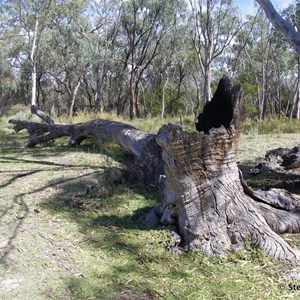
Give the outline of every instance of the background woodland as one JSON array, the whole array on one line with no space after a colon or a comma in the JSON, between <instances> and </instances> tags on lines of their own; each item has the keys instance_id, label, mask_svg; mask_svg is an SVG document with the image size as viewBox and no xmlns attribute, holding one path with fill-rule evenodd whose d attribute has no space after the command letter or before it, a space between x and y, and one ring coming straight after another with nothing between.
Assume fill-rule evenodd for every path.
<instances>
[{"instance_id":1,"label":"background woodland","mask_svg":"<svg viewBox=\"0 0 300 300\"><path fill-rule=\"evenodd\" d=\"M300 64L298 56L282 35L271 26L262 9L257 5L257 15L247 15L239 10L231 0L198 1L190 0L131 0L127 1L113 0L46 0L15 0L9 1L3 0L0 9L0 114L4 115L11 110L18 111L22 106L36 105L52 116L68 115L70 120L78 112L107 112L132 118L139 117L197 115L203 104L210 100L220 77L225 74L244 86L246 117L260 121L267 117L300 118L300 101L299 90ZM300 4L296 2L280 13L298 28L300 15Z\"/></svg>"}]
</instances>

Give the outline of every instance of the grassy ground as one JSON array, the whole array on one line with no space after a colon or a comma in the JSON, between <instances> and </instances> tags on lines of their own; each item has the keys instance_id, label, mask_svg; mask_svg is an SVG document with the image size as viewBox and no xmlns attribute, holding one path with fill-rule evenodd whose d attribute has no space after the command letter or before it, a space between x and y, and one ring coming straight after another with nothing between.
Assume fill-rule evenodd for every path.
<instances>
[{"instance_id":1,"label":"grassy ground","mask_svg":"<svg viewBox=\"0 0 300 300\"><path fill-rule=\"evenodd\" d=\"M68 149L64 139L31 149L21 147L27 137L27 133L13 134L6 124L1 124L0 131L0 299L44 300L51 299L194 299L299 299L300 291L288 290L288 284L300 284L300 279L286 279L291 271L288 266L278 264L265 257L261 251L246 249L240 253L233 253L226 257L209 259L196 252L175 254L167 250L166 243L170 238L169 227L146 227L143 222L145 213L160 200L155 189L129 185L124 181L122 160L126 156L121 149L109 142L100 145L90 141L78 149ZM240 148L237 159L246 173L250 166L269 149L279 146L294 146L300 139L300 134L279 134L265 135L250 134L242 136ZM299 236L288 236L289 241L299 248L300 242ZM149 120L148 128L157 126L156 122ZM278 288L279 284L285 285L283 291Z\"/></svg>"}]
</instances>

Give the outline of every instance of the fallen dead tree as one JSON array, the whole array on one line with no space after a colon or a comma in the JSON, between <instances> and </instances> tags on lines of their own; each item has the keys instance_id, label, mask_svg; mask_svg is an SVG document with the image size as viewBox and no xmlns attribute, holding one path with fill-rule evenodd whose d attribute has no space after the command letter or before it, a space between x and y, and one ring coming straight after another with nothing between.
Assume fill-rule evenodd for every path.
<instances>
[{"instance_id":1,"label":"fallen dead tree","mask_svg":"<svg viewBox=\"0 0 300 300\"><path fill-rule=\"evenodd\" d=\"M205 255L225 255L228 251L242 249L245 244L264 249L268 255L278 260L287 261L294 264L300 264L300 251L291 248L278 234L288 232L300 232L300 202L289 193L283 190L253 191L243 180L235 161L242 121L243 99L243 92L240 86L232 87L229 79L225 77L220 80L218 88L212 100L199 117L197 127L200 131L184 132L180 126L173 124L164 125L157 134L147 134L127 124L104 120L96 120L79 124L44 124L14 120L9 121L15 125L16 132L26 128L31 136L28 146L33 146L44 141L66 135L70 137L69 146L78 146L87 137L110 138L123 147L127 151L136 157L136 170L146 182L159 183L162 193L161 203L148 214L148 220L157 221L164 223L175 222L180 236L180 244L187 249L201 249Z\"/></svg>"},{"instance_id":2,"label":"fallen dead tree","mask_svg":"<svg viewBox=\"0 0 300 300\"><path fill-rule=\"evenodd\" d=\"M279 148L267 151L264 159L251 170L251 175L256 175L262 173L266 171L271 171L283 169L287 170L291 169L300 168L300 144L290 149L288 148Z\"/></svg>"},{"instance_id":3,"label":"fallen dead tree","mask_svg":"<svg viewBox=\"0 0 300 300\"><path fill-rule=\"evenodd\" d=\"M18 120L9 120L9 123L15 124L14 129L16 133L23 129L27 129L29 134L31 137L25 146L32 147L38 144L66 136L70 137L68 144L69 147L78 147L82 141L88 138L97 138L100 140L107 139L111 139L129 153L135 157L135 166L134 168L138 174L139 179L147 183L157 183L161 174L163 174L163 164L161 156L161 149L156 142L156 135L145 133L127 124L114 121L99 119L97 119L83 123L73 124L67 124L41 123Z\"/></svg>"}]
</instances>

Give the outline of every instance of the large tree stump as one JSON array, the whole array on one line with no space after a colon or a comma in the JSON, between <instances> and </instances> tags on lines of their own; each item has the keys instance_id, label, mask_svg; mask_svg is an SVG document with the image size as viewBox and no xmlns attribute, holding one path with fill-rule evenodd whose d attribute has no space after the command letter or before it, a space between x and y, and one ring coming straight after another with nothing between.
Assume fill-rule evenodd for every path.
<instances>
[{"instance_id":1,"label":"large tree stump","mask_svg":"<svg viewBox=\"0 0 300 300\"><path fill-rule=\"evenodd\" d=\"M169 125L160 130L158 141L163 150L163 157L166 177L165 182L161 222L169 221L171 216L176 220L182 240L182 245L189 249L198 248L208 255L225 255L228 251L241 249L245 244L265 249L267 254L274 258L281 260L287 260L294 263L300 259L300 252L292 249L277 233L290 232L299 232L300 228L299 202L295 199L289 201L293 203L293 208L290 212L269 205L268 200L256 198L257 202L245 193L241 181L238 168L235 161L235 129L227 130L223 127L216 129L211 129L208 136L201 132L184 133L179 126Z\"/></svg>"},{"instance_id":2,"label":"large tree stump","mask_svg":"<svg viewBox=\"0 0 300 300\"><path fill-rule=\"evenodd\" d=\"M264 249L269 256L279 260L285 260L298 264L300 257L300 252L291 248L277 233L290 232L300 232L300 203L290 195L270 191L263 194L254 192L243 182L235 160L235 155L240 131L243 95L240 87L232 88L228 79L223 78L216 93L209 106L217 109L217 103L221 103L222 99L232 107L227 110L231 116L231 120L224 116L225 123L221 123L221 127L213 128L214 124L220 123L220 114L216 114L218 119L213 121L213 112L206 108L199 118L198 128L205 128L204 132L185 132L178 126L170 124L160 129L157 140L163 151L164 169L165 173L164 196L161 205L161 222L166 223L173 219L177 223L183 246L189 249L199 248L207 255L225 255L228 251L241 249L246 244ZM199 124L208 118L209 113L211 126ZM286 202L282 203L283 197Z\"/></svg>"},{"instance_id":3,"label":"large tree stump","mask_svg":"<svg viewBox=\"0 0 300 300\"><path fill-rule=\"evenodd\" d=\"M127 124L105 120L95 120L80 124L44 124L14 120L9 121L15 125L16 132L26 127L31 136L28 146L33 146L41 142L65 135L70 136L69 146L79 146L82 141L88 137L111 138L128 152L136 157L136 166L135 171L147 182L157 183L162 190L162 197L160 205L151 212L148 219L156 219L163 223L174 222L181 237L181 245L188 249L201 249L206 255L225 255L228 251L241 249L246 244L264 249L268 255L278 260L288 261L294 264L300 264L300 252L290 247L278 234L288 232L300 232L300 204L298 200L286 191L275 189L268 191L254 191L244 182L235 161L235 156L239 138L242 120L243 100L243 92L240 86L232 87L229 79L225 77L220 80L218 88L212 100L204 109L196 126L199 131L191 132L184 132L180 126L173 124L162 126L157 135L145 133Z\"/></svg>"}]
</instances>

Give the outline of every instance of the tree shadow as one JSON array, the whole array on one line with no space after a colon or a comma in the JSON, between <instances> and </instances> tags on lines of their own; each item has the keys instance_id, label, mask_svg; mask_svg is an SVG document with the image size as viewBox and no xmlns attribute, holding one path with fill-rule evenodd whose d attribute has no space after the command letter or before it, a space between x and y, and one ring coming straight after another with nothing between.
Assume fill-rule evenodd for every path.
<instances>
[{"instance_id":1,"label":"tree shadow","mask_svg":"<svg viewBox=\"0 0 300 300\"><path fill-rule=\"evenodd\" d=\"M1 255L0 262L4 265L9 266L8 255L14 248L14 242L30 210L22 198L40 192L47 192L48 188L55 187L55 192L40 203L38 209L45 210L55 215L62 215L78 225L79 230L83 237L78 243L83 247L87 247L96 251L104 247L108 253L118 256L124 255L130 257L130 262L126 265L114 265L102 276L113 279L109 285L104 291L94 286L88 296L83 291L85 285L89 284L87 278L74 276L65 280L72 299L88 299L90 295L97 299L153 299L154 297L145 284L140 288L126 284L126 277L129 272L145 272L138 267L144 265L146 261L164 260L164 254L150 253L146 257L141 253L142 243L136 243L142 232L153 230L161 231L165 230L169 232L170 228L158 226L149 226L144 222L146 213L159 202L159 195L157 190L153 187L146 188L137 182L134 177L127 172L125 165L130 166L133 158L127 154L118 146L108 140L100 144L87 143L75 149L66 148L62 145L58 150L56 145L49 145L45 149L38 147L34 149L22 149L22 153L31 156L27 159L21 157L17 141L12 139L11 144L7 146L1 154L0 160L13 167L11 171L2 171L2 174L9 175L8 179L1 184L0 188L6 188L22 177L30 176L39 172L48 171L61 171L65 169L77 171L85 168L89 169L82 174L75 172L68 177L61 176L44 182L42 186L36 187L28 192L15 196L13 204L6 207L6 211L0 211L0 221L17 206L20 206L19 217L14 222L14 226L4 246L0 250ZM40 156L43 159L60 155L66 155L72 152L95 153L110 157L113 161L121 163L117 168L115 163L110 165L89 163L77 165L52 162L51 160L39 160ZM20 164L26 168L18 171L14 168ZM149 276L156 276L155 271L147 270ZM124 239L125 230L132 238ZM162 238L161 245L165 242ZM115 297L110 295L115 292ZM112 282L120 282L116 285Z\"/></svg>"},{"instance_id":2,"label":"tree shadow","mask_svg":"<svg viewBox=\"0 0 300 300\"><path fill-rule=\"evenodd\" d=\"M110 272L106 272L101 276L111 278L112 281L122 283L122 286L116 288L116 284L111 283L107 285L105 290L90 284L86 278L80 277L72 277L66 281L67 290L69 291L71 295L70 299L83 299L81 300L90 299L113 300L140 300L161 299L156 292L150 290L146 285L138 288L128 284L126 284L126 279L128 276L128 274L137 272L137 268L136 264L132 264L124 266L116 267ZM153 277L157 275L153 270L148 272L149 277Z\"/></svg>"},{"instance_id":3,"label":"tree shadow","mask_svg":"<svg viewBox=\"0 0 300 300\"><path fill-rule=\"evenodd\" d=\"M156 297L144 282L134 285L128 284L126 279L129 273L139 276L145 272L145 264L151 264L151 262L163 261L165 257L163 252L157 253L151 251L146 255L143 243L137 242L145 232L153 231L170 231L170 227L145 224L145 217L148 211L158 204L159 200L158 192L152 187L145 188L127 181L125 170L115 167L110 167L99 173L91 173L87 177L77 178L71 181L60 184L57 193L47 199L40 205L41 209L45 209L55 214L59 214L78 224L79 231L85 236L78 242L81 247L92 249L96 253L100 250L116 257L128 257L129 264L112 264L107 271L102 273L100 279L109 281L104 290L91 283L89 277L78 277L74 276L66 280L67 289L71 294L73 299L129 299L152 299ZM147 269L147 277L157 277L157 271ZM164 244L167 241L163 237L159 244L168 252ZM131 198L142 198L138 201Z\"/></svg>"},{"instance_id":4,"label":"tree shadow","mask_svg":"<svg viewBox=\"0 0 300 300\"><path fill-rule=\"evenodd\" d=\"M7 259L10 253L14 248L14 240L16 239L20 229L29 213L29 209L26 203L23 199L25 194L19 194L13 198L13 202L10 206L5 209L2 209L2 213L0 215L0 221L1 227L3 227L8 224L9 224L10 229L9 233L7 237L2 236L2 245L0 248L0 264L5 267L9 267L9 263ZM5 219L6 215L12 214L16 216L12 216L6 220Z\"/></svg>"},{"instance_id":5,"label":"tree shadow","mask_svg":"<svg viewBox=\"0 0 300 300\"><path fill-rule=\"evenodd\" d=\"M49 183L48 186L59 185L59 188L55 196L47 198L40 206L53 212L66 213L79 224L82 221L88 224L91 230L100 226L110 227L111 226L127 229L138 229L142 230L151 228L144 223L145 214L159 202L159 192L153 187L144 187L137 183L132 183L131 178L126 169L115 167L102 167L101 170L91 172L83 176L74 178L67 180L64 179ZM130 196L139 196L143 198L143 206L130 211L129 214L117 214L124 204L130 206ZM96 210L99 210L101 216L95 216ZM107 211L113 212L111 214L102 214ZM92 212L91 216L87 219L87 214ZM79 218L81 214L84 218Z\"/></svg>"},{"instance_id":6,"label":"tree shadow","mask_svg":"<svg viewBox=\"0 0 300 300\"><path fill-rule=\"evenodd\" d=\"M10 163L15 165L16 164L21 163L19 164L24 164L24 163L29 165L34 164L43 166L48 167L52 166L56 168L45 168L33 170L25 170L27 169L8 171L0 171L0 173L4 174L19 173L15 175L13 175L10 179L6 180L3 184L0 184L0 188L3 188L8 186L16 181L17 179L35 174L41 172L50 171L59 171L65 169L71 170L75 170L87 168L92 169L99 169L99 166L84 165L82 164L78 166L74 164L66 164L56 163L48 161L44 161L30 160L12 157L5 157L1 156L0 159L1 159L0 163L4 163L6 164Z\"/></svg>"},{"instance_id":7,"label":"tree shadow","mask_svg":"<svg viewBox=\"0 0 300 300\"><path fill-rule=\"evenodd\" d=\"M97 176L98 172L102 174L103 170L100 166L87 164L75 165L65 164L42 160L26 159L17 157L7 156L4 155L0 156L0 162L8 166L11 164L11 169L0 171L4 176L3 180L0 185L0 189L2 190L1 200L3 201L0 207L0 225L4 231L1 236L0 259L0 264L6 268L10 265L8 257L10 253L14 248L14 241L17 237L21 228L29 213L29 208L25 201L23 200L25 196L32 195L36 193L44 191L51 187L60 185L70 183L74 180L84 180L84 178L92 175ZM27 192L23 193L17 191L11 192L12 187L9 187L14 184L21 178L28 177L28 182L30 182L32 175L39 173L50 171L58 171L69 170L79 171L86 168L92 171L82 175L67 178L63 177L49 181L44 185ZM23 169L23 165L33 166L39 169ZM19 170L15 169L18 165L22 166ZM53 155L57 155L56 151ZM47 156L45 153L43 157Z\"/></svg>"}]
</instances>

